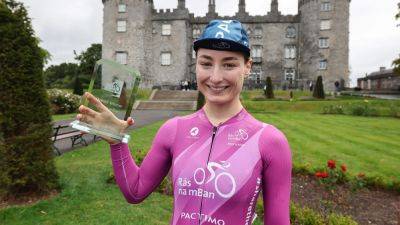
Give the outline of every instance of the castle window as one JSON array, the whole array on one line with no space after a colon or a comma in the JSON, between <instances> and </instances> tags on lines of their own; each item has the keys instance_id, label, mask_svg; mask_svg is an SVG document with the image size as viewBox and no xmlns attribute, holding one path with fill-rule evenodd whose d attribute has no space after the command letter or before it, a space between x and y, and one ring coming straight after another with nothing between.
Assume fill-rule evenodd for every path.
<instances>
[{"instance_id":1,"label":"castle window","mask_svg":"<svg viewBox=\"0 0 400 225\"><path fill-rule=\"evenodd\" d=\"M321 5L321 11L331 11L332 10L332 6L330 2L322 2Z\"/></svg>"},{"instance_id":2,"label":"castle window","mask_svg":"<svg viewBox=\"0 0 400 225\"><path fill-rule=\"evenodd\" d=\"M193 37L194 39L198 39L199 38L201 33L200 29L196 28L194 29L193 30Z\"/></svg>"},{"instance_id":3,"label":"castle window","mask_svg":"<svg viewBox=\"0 0 400 225\"><path fill-rule=\"evenodd\" d=\"M326 70L327 68L327 61L325 58L324 60L320 60L319 63L319 70Z\"/></svg>"},{"instance_id":4,"label":"castle window","mask_svg":"<svg viewBox=\"0 0 400 225\"><path fill-rule=\"evenodd\" d=\"M331 21L329 20L321 20L320 27L321 30L327 30L331 29Z\"/></svg>"},{"instance_id":5,"label":"castle window","mask_svg":"<svg viewBox=\"0 0 400 225\"><path fill-rule=\"evenodd\" d=\"M121 13L125 13L126 11L126 4L122 3L119 3L118 6L118 12Z\"/></svg>"},{"instance_id":6,"label":"castle window","mask_svg":"<svg viewBox=\"0 0 400 225\"><path fill-rule=\"evenodd\" d=\"M296 30L293 26L289 26L286 30L286 37L289 38L295 38L296 36Z\"/></svg>"},{"instance_id":7,"label":"castle window","mask_svg":"<svg viewBox=\"0 0 400 225\"><path fill-rule=\"evenodd\" d=\"M171 53L169 52L165 52L161 53L161 65L163 66L167 66L171 65Z\"/></svg>"},{"instance_id":8,"label":"castle window","mask_svg":"<svg viewBox=\"0 0 400 225\"><path fill-rule=\"evenodd\" d=\"M256 27L254 31L254 36L257 38L261 38L262 36L262 28L260 27Z\"/></svg>"},{"instance_id":9,"label":"castle window","mask_svg":"<svg viewBox=\"0 0 400 225\"><path fill-rule=\"evenodd\" d=\"M248 28L247 31L248 36L251 36L252 32L250 28Z\"/></svg>"},{"instance_id":10,"label":"castle window","mask_svg":"<svg viewBox=\"0 0 400 225\"><path fill-rule=\"evenodd\" d=\"M171 35L171 24L162 24L162 35Z\"/></svg>"},{"instance_id":11,"label":"castle window","mask_svg":"<svg viewBox=\"0 0 400 225\"><path fill-rule=\"evenodd\" d=\"M121 64L126 65L127 63L127 59L128 53L123 51L117 51L115 55L116 59L116 63L117 62Z\"/></svg>"},{"instance_id":12,"label":"castle window","mask_svg":"<svg viewBox=\"0 0 400 225\"><path fill-rule=\"evenodd\" d=\"M295 78L295 70L292 68L286 68L284 71L284 79L287 81L293 81Z\"/></svg>"},{"instance_id":13,"label":"castle window","mask_svg":"<svg viewBox=\"0 0 400 225\"><path fill-rule=\"evenodd\" d=\"M254 80L256 84L260 84L261 82L261 78L262 70L261 66L257 65L259 66L254 65L256 66L253 66L250 74L249 77L250 80Z\"/></svg>"},{"instance_id":14,"label":"castle window","mask_svg":"<svg viewBox=\"0 0 400 225\"><path fill-rule=\"evenodd\" d=\"M196 59L196 52L193 48L192 50L192 58L195 59Z\"/></svg>"},{"instance_id":15,"label":"castle window","mask_svg":"<svg viewBox=\"0 0 400 225\"><path fill-rule=\"evenodd\" d=\"M127 21L125 20L118 20L117 23L117 32L126 32L126 27Z\"/></svg>"},{"instance_id":16,"label":"castle window","mask_svg":"<svg viewBox=\"0 0 400 225\"><path fill-rule=\"evenodd\" d=\"M329 39L327 38L319 38L319 48L328 48L329 46Z\"/></svg>"},{"instance_id":17,"label":"castle window","mask_svg":"<svg viewBox=\"0 0 400 225\"><path fill-rule=\"evenodd\" d=\"M295 59L296 57L296 46L294 45L286 45L285 48L285 58L288 59Z\"/></svg>"},{"instance_id":18,"label":"castle window","mask_svg":"<svg viewBox=\"0 0 400 225\"><path fill-rule=\"evenodd\" d=\"M253 60L253 62L258 63L260 63L262 60L262 51L263 49L261 45L253 45L251 48L251 56Z\"/></svg>"}]
</instances>

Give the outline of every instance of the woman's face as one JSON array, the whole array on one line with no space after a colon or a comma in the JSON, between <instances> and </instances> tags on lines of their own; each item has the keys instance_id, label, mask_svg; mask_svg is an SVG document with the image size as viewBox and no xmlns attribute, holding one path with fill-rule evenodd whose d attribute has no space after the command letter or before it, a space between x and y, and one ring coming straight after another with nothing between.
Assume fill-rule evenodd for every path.
<instances>
[{"instance_id":1,"label":"woman's face","mask_svg":"<svg viewBox=\"0 0 400 225\"><path fill-rule=\"evenodd\" d=\"M239 52L224 51L220 51L200 48L197 53L196 70L197 82L198 88L204 95L207 102L215 104L225 104L233 101L239 98L240 93L242 89L244 78L249 75L251 68L251 60L245 62L243 54Z\"/></svg>"}]
</instances>

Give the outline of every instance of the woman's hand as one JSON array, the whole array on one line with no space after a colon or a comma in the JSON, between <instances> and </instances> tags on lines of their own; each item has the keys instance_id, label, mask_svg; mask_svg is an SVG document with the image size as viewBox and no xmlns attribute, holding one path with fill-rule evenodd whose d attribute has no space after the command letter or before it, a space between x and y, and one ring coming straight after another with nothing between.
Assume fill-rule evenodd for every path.
<instances>
[{"instance_id":1,"label":"woman's hand","mask_svg":"<svg viewBox=\"0 0 400 225\"><path fill-rule=\"evenodd\" d=\"M105 129L112 132L121 133L125 133L128 127L134 124L133 118L129 117L126 121L118 119L113 113L94 96L90 93L86 92L83 97L87 98L89 102L97 108L98 112L83 105L79 106L79 114L75 117L81 121L92 125L96 127L101 129ZM105 136L100 136L110 144L114 144L119 143L119 141Z\"/></svg>"}]
</instances>

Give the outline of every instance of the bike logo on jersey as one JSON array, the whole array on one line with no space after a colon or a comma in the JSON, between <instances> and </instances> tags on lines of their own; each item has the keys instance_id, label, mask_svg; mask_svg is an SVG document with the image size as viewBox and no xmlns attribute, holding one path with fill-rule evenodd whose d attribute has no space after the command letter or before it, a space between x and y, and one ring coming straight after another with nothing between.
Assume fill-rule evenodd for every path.
<instances>
[{"instance_id":1,"label":"bike logo on jersey","mask_svg":"<svg viewBox=\"0 0 400 225\"><path fill-rule=\"evenodd\" d=\"M190 135L193 136L197 136L199 132L199 128L197 127L193 127L190 131Z\"/></svg>"},{"instance_id":2,"label":"bike logo on jersey","mask_svg":"<svg viewBox=\"0 0 400 225\"><path fill-rule=\"evenodd\" d=\"M233 196L236 190L236 182L234 178L230 173L225 171L226 169L230 167L230 163L225 161L221 161L221 164L216 162L209 162L207 166L207 169L211 175L206 182L205 178L206 180L206 173L204 169L200 167L195 170L193 177L196 184L199 185L207 184L211 182L214 182L214 186L216 191L221 197L225 198L229 198ZM222 177L224 177L230 180L230 185L231 187L229 191L225 191L221 190L220 186L220 182L218 182ZM214 167L223 171L217 174L216 173Z\"/></svg>"},{"instance_id":3,"label":"bike logo on jersey","mask_svg":"<svg viewBox=\"0 0 400 225\"><path fill-rule=\"evenodd\" d=\"M248 135L247 131L243 129L239 129L237 130L232 133L228 133L228 140L232 141L233 140L238 141L242 141L243 139L243 141L247 140L249 136Z\"/></svg>"}]
</instances>

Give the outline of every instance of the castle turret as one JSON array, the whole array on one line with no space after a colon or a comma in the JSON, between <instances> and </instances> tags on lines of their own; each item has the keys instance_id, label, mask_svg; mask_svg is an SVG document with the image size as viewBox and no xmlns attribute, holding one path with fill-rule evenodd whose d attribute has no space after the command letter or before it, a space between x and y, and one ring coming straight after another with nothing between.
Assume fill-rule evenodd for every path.
<instances>
[{"instance_id":1,"label":"castle turret","mask_svg":"<svg viewBox=\"0 0 400 225\"><path fill-rule=\"evenodd\" d=\"M315 81L318 75L323 77L325 90L331 91L335 89L334 83L338 80L338 83L348 85L349 77L349 8L350 0L337 0L323 1L299 0L299 12L300 16L299 33L299 48L300 56L299 67L300 77L307 83Z\"/></svg>"},{"instance_id":2,"label":"castle turret","mask_svg":"<svg viewBox=\"0 0 400 225\"><path fill-rule=\"evenodd\" d=\"M208 11L206 14L207 17L209 17L215 18L219 15L216 12L215 7L216 9L215 0L209 0Z\"/></svg>"},{"instance_id":3,"label":"castle turret","mask_svg":"<svg viewBox=\"0 0 400 225\"><path fill-rule=\"evenodd\" d=\"M186 8L185 4L185 0L178 0L178 9L185 9Z\"/></svg>"},{"instance_id":4,"label":"castle turret","mask_svg":"<svg viewBox=\"0 0 400 225\"><path fill-rule=\"evenodd\" d=\"M239 3L239 13L245 13L246 11L245 7L246 8L245 0L240 0Z\"/></svg>"}]
</instances>

